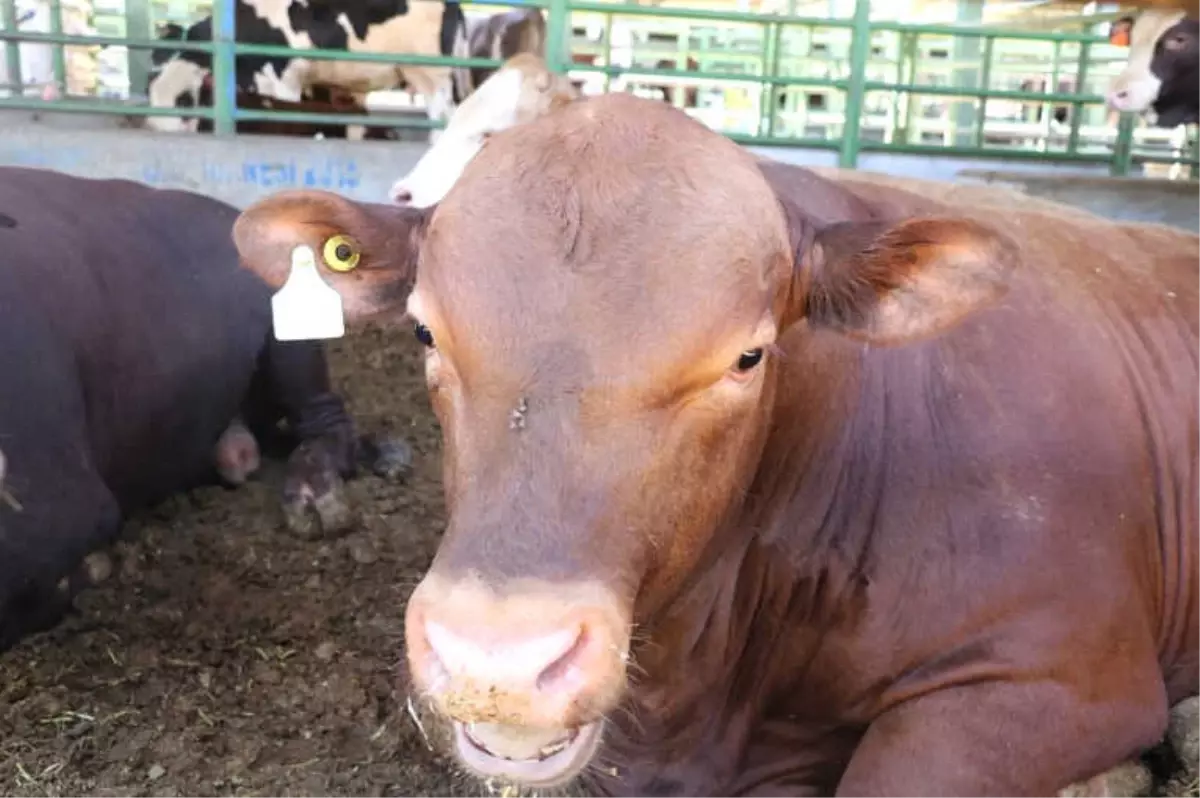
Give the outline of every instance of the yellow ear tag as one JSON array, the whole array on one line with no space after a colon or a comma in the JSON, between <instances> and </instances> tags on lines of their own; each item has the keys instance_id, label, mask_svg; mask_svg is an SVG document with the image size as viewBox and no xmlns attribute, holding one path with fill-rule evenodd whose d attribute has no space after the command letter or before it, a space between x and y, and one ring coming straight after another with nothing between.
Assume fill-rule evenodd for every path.
<instances>
[{"instance_id":1,"label":"yellow ear tag","mask_svg":"<svg viewBox=\"0 0 1200 798\"><path fill-rule=\"evenodd\" d=\"M284 341L340 338L345 334L343 303L339 294L320 277L313 252L308 246L298 246L292 251L291 271L287 281L271 299L275 338Z\"/></svg>"}]
</instances>

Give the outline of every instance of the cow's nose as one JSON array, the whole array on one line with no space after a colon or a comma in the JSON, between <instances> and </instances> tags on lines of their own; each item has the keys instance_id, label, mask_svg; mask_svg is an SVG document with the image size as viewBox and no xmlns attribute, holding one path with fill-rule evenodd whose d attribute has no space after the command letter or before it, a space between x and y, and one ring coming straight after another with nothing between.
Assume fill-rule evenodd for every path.
<instances>
[{"instance_id":1,"label":"cow's nose","mask_svg":"<svg viewBox=\"0 0 1200 798\"><path fill-rule=\"evenodd\" d=\"M606 601L571 600L562 595L556 599L546 594L498 597L476 594L467 600L453 590L418 589L409 603L406 621L407 654L415 688L433 699L452 718L466 722L489 722L548 728L567 726L604 704L624 685L629 636L623 611Z\"/></svg>"},{"instance_id":2,"label":"cow's nose","mask_svg":"<svg viewBox=\"0 0 1200 798\"><path fill-rule=\"evenodd\" d=\"M584 641L584 626L575 624L530 636L496 640L485 643L470 639L465 634L429 619L425 625L426 638L437 663L452 678L461 676L475 680L483 679L512 688L534 691L551 690L567 686L577 646Z\"/></svg>"}]
</instances>

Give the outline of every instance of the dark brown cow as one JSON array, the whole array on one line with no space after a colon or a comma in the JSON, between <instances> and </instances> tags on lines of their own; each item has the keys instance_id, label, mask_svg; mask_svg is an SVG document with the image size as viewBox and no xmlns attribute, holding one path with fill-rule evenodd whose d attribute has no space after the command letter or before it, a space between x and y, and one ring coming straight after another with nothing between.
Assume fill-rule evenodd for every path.
<instances>
[{"instance_id":1,"label":"dark brown cow","mask_svg":"<svg viewBox=\"0 0 1200 798\"><path fill-rule=\"evenodd\" d=\"M345 532L357 521L342 484L364 462L384 470L401 469L409 453L386 441L360 439L340 397L331 387L323 345L312 341L278 341L272 336L270 288L239 267L230 232L239 212L232 206L192 192L153 188L133 181L85 179L48 170L0 167L0 447L0 653L32 633L51 627L69 610L74 593L91 582L76 568L82 559L112 543L126 517L183 490L211 482L242 483L261 466L263 452L287 455L282 503L289 528L304 534Z\"/></svg>"},{"instance_id":2,"label":"dark brown cow","mask_svg":"<svg viewBox=\"0 0 1200 798\"><path fill-rule=\"evenodd\" d=\"M550 788L579 775L590 792L635 795L1045 795L1105 770L1162 738L1170 704L1198 693L1197 566L1198 237L1166 228L1123 226L1084 217L951 207L888 187L839 185L796 167L765 164L669 105L618 94L589 99L492 138L434 210L358 204L325 192L282 193L245 211L234 230L245 264L275 286L287 275L290 248L348 234L361 256L353 272L323 272L357 318L406 304L427 353L427 376L442 429L449 524L434 562L406 608L408 666L423 700L452 723L455 755L478 775Z\"/></svg>"}]
</instances>

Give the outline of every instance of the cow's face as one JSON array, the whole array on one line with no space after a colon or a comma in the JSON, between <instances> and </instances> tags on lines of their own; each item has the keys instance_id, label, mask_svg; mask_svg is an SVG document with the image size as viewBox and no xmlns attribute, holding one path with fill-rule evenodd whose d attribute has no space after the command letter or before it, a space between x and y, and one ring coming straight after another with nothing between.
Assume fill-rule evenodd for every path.
<instances>
[{"instance_id":1,"label":"cow's face","mask_svg":"<svg viewBox=\"0 0 1200 798\"><path fill-rule=\"evenodd\" d=\"M1126 66L1113 82L1108 93L1108 104L1118 111L1137 112L1155 111L1158 125L1170 127L1195 120L1198 51L1197 41L1198 21L1186 18L1184 13L1148 9L1133 20L1126 18L1115 23L1110 38L1115 44L1128 40L1129 56Z\"/></svg>"},{"instance_id":2,"label":"cow's face","mask_svg":"<svg viewBox=\"0 0 1200 798\"><path fill-rule=\"evenodd\" d=\"M1156 51L1151 63L1151 71L1164 82L1152 107L1156 115L1156 125L1163 127L1173 127L1183 124L1193 124L1199 121L1200 87L1200 21L1186 18L1178 21L1161 36L1156 46Z\"/></svg>"},{"instance_id":3,"label":"cow's face","mask_svg":"<svg viewBox=\"0 0 1200 798\"><path fill-rule=\"evenodd\" d=\"M891 227L876 222L819 231L801 209L785 209L747 152L667 105L613 93L494 137L435 211L356 205L335 195L306 192L279 195L247 210L234 229L243 262L274 286L283 284L291 246L305 242L324 257L325 274L355 316L398 304L419 264L407 307L425 354L426 375L444 438L444 478L450 521L434 562L406 608L407 652L416 689L441 716L452 720L454 750L463 763L478 774L539 787L559 786L589 765L603 736L604 719L625 695L627 665L646 651L634 645L634 628L653 639L664 612L712 558L728 553L745 530L731 523L746 500L773 417L784 329L802 319L880 343L927 334L998 294L1003 270L994 257L998 244L971 224L924 219Z\"/></svg>"},{"instance_id":4,"label":"cow's face","mask_svg":"<svg viewBox=\"0 0 1200 798\"><path fill-rule=\"evenodd\" d=\"M210 76L209 70L181 57L176 56L166 61L150 79L148 90L150 106L156 108L189 108L198 106L205 80ZM195 132L199 124L199 119L167 116L147 116L145 125L150 129L165 132Z\"/></svg>"},{"instance_id":5,"label":"cow's face","mask_svg":"<svg viewBox=\"0 0 1200 798\"><path fill-rule=\"evenodd\" d=\"M456 109L442 133L409 174L394 183L389 193L393 203L418 207L428 207L440 201L459 178L467 164L476 156L493 134L535 119L577 98L577 92L564 78L551 72L540 58L524 53L508 61Z\"/></svg>"}]
</instances>

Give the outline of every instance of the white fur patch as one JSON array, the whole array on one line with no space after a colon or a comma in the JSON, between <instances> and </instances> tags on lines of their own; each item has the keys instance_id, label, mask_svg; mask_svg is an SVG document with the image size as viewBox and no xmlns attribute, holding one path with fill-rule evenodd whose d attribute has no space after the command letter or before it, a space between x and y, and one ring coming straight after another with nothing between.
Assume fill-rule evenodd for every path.
<instances>
[{"instance_id":1,"label":"white fur patch","mask_svg":"<svg viewBox=\"0 0 1200 798\"><path fill-rule=\"evenodd\" d=\"M148 89L150 107L159 108L175 108L181 96L190 95L194 106L198 105L199 95L205 78L209 75L209 71L189 61L177 57L164 64L160 72L151 82ZM146 124L149 129L165 132L195 131L198 121L194 118L151 116L146 118Z\"/></svg>"},{"instance_id":2,"label":"white fur patch","mask_svg":"<svg viewBox=\"0 0 1200 798\"><path fill-rule=\"evenodd\" d=\"M1126 66L1109 87L1108 100L1110 106L1119 111L1140 113L1146 111L1157 98L1163 82L1152 73L1150 68L1157 43L1163 34L1185 16L1184 11L1163 11L1151 9L1139 14L1130 33L1129 57Z\"/></svg>"},{"instance_id":3,"label":"white fur patch","mask_svg":"<svg viewBox=\"0 0 1200 798\"><path fill-rule=\"evenodd\" d=\"M389 193L392 201L401 201L403 193L412 196L407 202L416 207L427 207L440 201L455 183L467 165L479 152L487 135L507 129L516 124L518 107L524 88L524 72L511 68L498 70L455 110L442 134L425 153L410 173L394 183Z\"/></svg>"}]
</instances>

